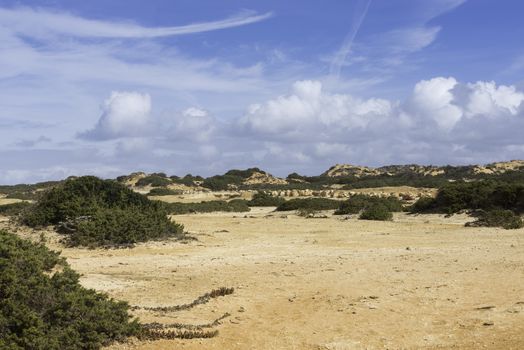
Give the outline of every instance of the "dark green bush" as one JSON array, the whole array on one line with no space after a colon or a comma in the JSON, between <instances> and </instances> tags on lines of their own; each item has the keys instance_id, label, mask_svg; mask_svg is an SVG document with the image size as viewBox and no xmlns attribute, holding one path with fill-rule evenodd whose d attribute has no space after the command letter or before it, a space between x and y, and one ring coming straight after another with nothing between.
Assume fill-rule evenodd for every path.
<instances>
[{"instance_id":1,"label":"dark green bush","mask_svg":"<svg viewBox=\"0 0 524 350\"><path fill-rule=\"evenodd\" d=\"M239 177L245 179L250 177L255 173L259 173L266 174L266 172L261 170L260 169L255 167L256 168L250 168L243 170L238 170L236 169L230 170L223 175L226 176L230 176Z\"/></svg>"},{"instance_id":2,"label":"dark green bush","mask_svg":"<svg viewBox=\"0 0 524 350\"><path fill-rule=\"evenodd\" d=\"M324 210L337 209L340 205L341 202L337 200L325 198L299 198L295 199L292 199L281 204L275 209L278 211L286 211L302 209L320 210Z\"/></svg>"},{"instance_id":3,"label":"dark green bush","mask_svg":"<svg viewBox=\"0 0 524 350\"><path fill-rule=\"evenodd\" d=\"M307 177L301 175L295 172L294 172L290 174L285 178L289 181L293 181L295 180L302 181L306 181Z\"/></svg>"},{"instance_id":4,"label":"dark green bush","mask_svg":"<svg viewBox=\"0 0 524 350\"><path fill-rule=\"evenodd\" d=\"M136 182L137 187L138 186L146 186L150 185L153 187L165 187L171 184L172 183L171 179L164 177L166 176L161 176L157 174L153 174L140 179Z\"/></svg>"},{"instance_id":5,"label":"dark green bush","mask_svg":"<svg viewBox=\"0 0 524 350\"><path fill-rule=\"evenodd\" d=\"M449 184L440 188L435 199L420 198L411 208L411 212L431 212L452 214L462 210L475 210L480 209L484 210L505 209L519 213L524 211L524 185L518 184L499 183L492 181L477 181L473 182L460 182Z\"/></svg>"},{"instance_id":6,"label":"dark green bush","mask_svg":"<svg viewBox=\"0 0 524 350\"><path fill-rule=\"evenodd\" d=\"M133 244L150 240L166 239L183 234L183 227L167 219L165 211L151 211L143 212L140 208L131 207L124 209L117 208L109 209L101 209L89 218L82 220L77 220L69 223L66 230L62 229L60 232L69 234L67 242L72 246L82 246L91 247Z\"/></svg>"},{"instance_id":7,"label":"dark green bush","mask_svg":"<svg viewBox=\"0 0 524 350\"><path fill-rule=\"evenodd\" d=\"M247 204L251 207L275 206L277 207L286 201L285 199L281 197L273 196L271 194L264 192L260 191L256 193L255 193L253 197Z\"/></svg>"},{"instance_id":8,"label":"dark green bush","mask_svg":"<svg viewBox=\"0 0 524 350\"><path fill-rule=\"evenodd\" d=\"M79 283L79 276L60 258L58 253L48 250L45 246L32 243L21 239L12 234L0 230L0 349L69 350L98 349L114 341L121 340L139 333L140 329L138 322L129 316L127 303L114 301L104 294L83 288Z\"/></svg>"},{"instance_id":9,"label":"dark green bush","mask_svg":"<svg viewBox=\"0 0 524 350\"><path fill-rule=\"evenodd\" d=\"M208 188L213 191L222 191L230 189L233 187L238 186L242 184L243 178L239 176L235 175L219 175L207 178L203 182L202 186Z\"/></svg>"},{"instance_id":10,"label":"dark green bush","mask_svg":"<svg viewBox=\"0 0 524 350\"><path fill-rule=\"evenodd\" d=\"M183 191L181 190L175 190L167 188L161 187L157 187L159 188L154 188L149 191L148 196L158 196L175 195L179 195L183 194Z\"/></svg>"},{"instance_id":11,"label":"dark green bush","mask_svg":"<svg viewBox=\"0 0 524 350\"><path fill-rule=\"evenodd\" d=\"M481 211L475 215L477 215L477 220L473 222L465 224L468 226L472 226L479 227L477 226L492 227L501 227L505 229L518 229L524 227L524 223L521 217L510 210L491 210L489 211Z\"/></svg>"},{"instance_id":12,"label":"dark green bush","mask_svg":"<svg viewBox=\"0 0 524 350\"><path fill-rule=\"evenodd\" d=\"M247 201L240 199L235 199L228 202L219 200L215 201L205 201L198 203L181 203L177 202L165 204L168 209L169 213L174 214L203 213L216 212L245 212L250 211Z\"/></svg>"},{"instance_id":13,"label":"dark green bush","mask_svg":"<svg viewBox=\"0 0 524 350\"><path fill-rule=\"evenodd\" d=\"M182 184L191 187L191 186L195 186L203 181L204 181L204 178L200 176L194 176L190 174L187 174L182 178L175 176L171 176L171 180L175 183Z\"/></svg>"},{"instance_id":14,"label":"dark green bush","mask_svg":"<svg viewBox=\"0 0 524 350\"><path fill-rule=\"evenodd\" d=\"M8 198L26 200L37 200L43 192L44 190L52 187L60 183L56 181L47 181L49 182L44 182L33 184L4 185L0 185L0 193L5 194L7 199Z\"/></svg>"},{"instance_id":15,"label":"dark green bush","mask_svg":"<svg viewBox=\"0 0 524 350\"><path fill-rule=\"evenodd\" d=\"M394 212L398 212L403 211L403 206L401 201L397 198L392 196L388 197L380 197L372 196L361 194L357 194L345 201L340 204L339 208L335 211L334 215L356 214L365 209L371 206L379 203L385 206L389 211Z\"/></svg>"},{"instance_id":16,"label":"dark green bush","mask_svg":"<svg viewBox=\"0 0 524 350\"><path fill-rule=\"evenodd\" d=\"M429 213L435 210L436 203L434 198L428 197L420 197L418 200L409 207L409 212L414 213Z\"/></svg>"},{"instance_id":17,"label":"dark green bush","mask_svg":"<svg viewBox=\"0 0 524 350\"><path fill-rule=\"evenodd\" d=\"M9 204L1 205L0 206L0 215L11 216L15 216L20 214L24 210L31 206L31 204L27 202L18 202Z\"/></svg>"},{"instance_id":18,"label":"dark green bush","mask_svg":"<svg viewBox=\"0 0 524 350\"><path fill-rule=\"evenodd\" d=\"M165 207L161 202L149 200L146 196L139 194L112 180L102 180L92 176L87 176L66 181L50 190L33 206L24 211L21 217L21 221L29 226L34 227L64 223L62 232L68 234L69 243L75 245L79 244L92 246L131 243L180 235L183 230L182 226L170 221Z\"/></svg>"},{"instance_id":19,"label":"dark green bush","mask_svg":"<svg viewBox=\"0 0 524 350\"><path fill-rule=\"evenodd\" d=\"M359 219L366 220L388 221L393 219L393 214L389 210L387 206L382 203L375 203L368 207L360 214Z\"/></svg>"}]
</instances>

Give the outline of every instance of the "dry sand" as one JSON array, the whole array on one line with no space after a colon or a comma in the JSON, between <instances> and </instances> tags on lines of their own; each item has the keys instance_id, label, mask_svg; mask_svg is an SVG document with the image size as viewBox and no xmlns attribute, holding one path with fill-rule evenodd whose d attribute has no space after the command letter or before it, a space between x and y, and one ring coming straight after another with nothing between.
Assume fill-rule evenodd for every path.
<instances>
[{"instance_id":1,"label":"dry sand","mask_svg":"<svg viewBox=\"0 0 524 350\"><path fill-rule=\"evenodd\" d=\"M0 197L0 205L6 205L16 203L24 201L23 200L11 198L4 198Z\"/></svg>"},{"instance_id":2,"label":"dry sand","mask_svg":"<svg viewBox=\"0 0 524 350\"><path fill-rule=\"evenodd\" d=\"M217 327L219 335L213 339L138 341L113 345L109 349L329 349L524 349L524 229L507 231L500 229L462 227L467 218L461 215L448 218L436 215L413 216L398 214L393 222L374 222L332 217L325 219L307 219L259 208L250 213L206 214L175 216L199 240L183 244L176 242L142 244L131 250L107 250L62 249L72 267L83 274L82 282L85 286L108 292L112 296L140 306L165 306L186 303L211 290L222 286L235 288L234 294L218 298L187 311L166 313L135 311L142 321L176 322L198 324L210 322L227 312L232 314Z\"/></svg>"}]
</instances>

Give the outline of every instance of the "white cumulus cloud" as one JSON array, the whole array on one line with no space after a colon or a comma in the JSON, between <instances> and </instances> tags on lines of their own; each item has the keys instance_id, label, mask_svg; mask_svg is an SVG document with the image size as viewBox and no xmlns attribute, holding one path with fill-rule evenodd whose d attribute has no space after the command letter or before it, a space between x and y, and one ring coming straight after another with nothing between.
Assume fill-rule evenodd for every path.
<instances>
[{"instance_id":1,"label":"white cumulus cloud","mask_svg":"<svg viewBox=\"0 0 524 350\"><path fill-rule=\"evenodd\" d=\"M412 98L407 107L409 113L413 114L415 118L421 119L429 117L435 121L439 127L448 130L454 127L457 122L461 119L463 112L461 108L453 104L454 99L453 90L457 84L457 80L451 77L448 78L439 77L429 80L423 80L416 84L414 88Z\"/></svg>"},{"instance_id":2,"label":"white cumulus cloud","mask_svg":"<svg viewBox=\"0 0 524 350\"><path fill-rule=\"evenodd\" d=\"M177 115L173 118L173 125L169 131L169 138L175 141L184 140L195 142L207 142L216 128L216 121L206 110L194 107L191 107L186 109L181 113Z\"/></svg>"},{"instance_id":3,"label":"white cumulus cloud","mask_svg":"<svg viewBox=\"0 0 524 350\"><path fill-rule=\"evenodd\" d=\"M393 106L389 101L382 99L360 99L347 94L333 94L323 91L321 82L306 80L294 83L291 94L275 98L264 103L251 105L246 114L240 121L240 125L250 131L263 134L282 135L287 133L303 135L308 134L319 135L323 132L329 132L330 128L341 128L346 131L358 128L364 128L370 123L390 114Z\"/></svg>"},{"instance_id":4,"label":"white cumulus cloud","mask_svg":"<svg viewBox=\"0 0 524 350\"><path fill-rule=\"evenodd\" d=\"M136 92L112 92L111 96L105 100L102 108L103 112L98 122L94 128L82 134L83 137L90 139L111 139L123 137L139 136L142 135L151 128L150 122L151 116L151 98L149 94L143 94Z\"/></svg>"}]
</instances>

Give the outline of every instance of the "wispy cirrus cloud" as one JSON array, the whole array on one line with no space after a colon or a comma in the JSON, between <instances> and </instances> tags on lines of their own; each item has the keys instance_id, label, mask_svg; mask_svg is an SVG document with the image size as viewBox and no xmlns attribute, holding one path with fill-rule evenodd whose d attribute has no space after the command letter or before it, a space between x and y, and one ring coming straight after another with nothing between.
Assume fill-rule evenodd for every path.
<instances>
[{"instance_id":1,"label":"wispy cirrus cloud","mask_svg":"<svg viewBox=\"0 0 524 350\"><path fill-rule=\"evenodd\" d=\"M350 53L352 45L365 18L371 4L372 0L365 0L365 3L361 1L358 3L362 8L357 10L354 19L353 18L351 29L347 35L338 51L331 62L330 67L330 75L334 77L335 79L339 79L341 71L342 66L347 57Z\"/></svg>"},{"instance_id":2,"label":"wispy cirrus cloud","mask_svg":"<svg viewBox=\"0 0 524 350\"><path fill-rule=\"evenodd\" d=\"M384 12L389 10L386 3L375 2L360 0L356 16L351 23L351 28L337 51L330 57L324 59L330 62L330 73L333 78L338 79L345 68L353 73L351 75L366 73L379 74L384 78L399 69L413 69L414 64L404 64L411 61L412 55L425 49L436 41L442 28L432 23L435 18L456 8L468 0L429 0L418 3L408 3L412 12L403 23L395 22L393 26L385 24L381 31L364 33L357 37L365 18L372 22L378 17L385 16Z\"/></svg>"},{"instance_id":3,"label":"wispy cirrus cloud","mask_svg":"<svg viewBox=\"0 0 524 350\"><path fill-rule=\"evenodd\" d=\"M8 27L10 31L29 36L41 36L47 34L64 35L76 37L97 38L150 38L192 34L218 30L246 25L266 20L272 16L271 12L260 14L253 11L244 11L236 15L223 19L214 21L194 23L180 26L160 27L147 27L132 23L126 22L107 21L88 19L68 13L26 7L11 8L0 8L0 22L2 26Z\"/></svg>"}]
</instances>

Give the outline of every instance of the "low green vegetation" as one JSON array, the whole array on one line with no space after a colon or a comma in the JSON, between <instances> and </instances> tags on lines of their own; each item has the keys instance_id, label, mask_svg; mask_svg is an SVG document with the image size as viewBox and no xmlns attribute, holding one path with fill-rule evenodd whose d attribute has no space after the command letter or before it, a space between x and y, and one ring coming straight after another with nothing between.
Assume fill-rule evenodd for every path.
<instances>
[{"instance_id":1,"label":"low green vegetation","mask_svg":"<svg viewBox=\"0 0 524 350\"><path fill-rule=\"evenodd\" d=\"M181 178L176 176L170 176L171 180L175 183L182 184L191 187L203 182L204 178L200 176L193 176L192 174L188 174Z\"/></svg>"},{"instance_id":2,"label":"low green vegetation","mask_svg":"<svg viewBox=\"0 0 524 350\"><path fill-rule=\"evenodd\" d=\"M254 194L252 199L246 204L251 207L256 207L273 206L277 207L287 201L283 197L273 196L270 194L262 191L258 191L258 192Z\"/></svg>"},{"instance_id":3,"label":"low green vegetation","mask_svg":"<svg viewBox=\"0 0 524 350\"><path fill-rule=\"evenodd\" d=\"M497 209L503 209L510 210L516 213L520 213L524 212L524 184L516 184L500 183L492 181L478 181L476 182L463 182L448 184L439 189L437 195L434 199L426 198L422 198L411 207L412 212L422 213L427 212L452 214L464 210L472 210L481 209L487 211Z\"/></svg>"},{"instance_id":4,"label":"low green vegetation","mask_svg":"<svg viewBox=\"0 0 524 350\"><path fill-rule=\"evenodd\" d=\"M81 246L93 248L101 246L106 247L132 245L136 243L145 241L167 239L182 235L182 226L174 223L167 219L165 211L161 210L154 211L150 210L144 212L139 208L132 207L123 209L119 208L105 209L99 209L94 215L83 217L63 222L57 226L59 232L68 235L67 243L72 246Z\"/></svg>"},{"instance_id":5,"label":"low green vegetation","mask_svg":"<svg viewBox=\"0 0 524 350\"><path fill-rule=\"evenodd\" d=\"M478 220L467 225L472 226L502 227L508 229L513 229L522 227L522 220L519 215L524 212L524 185L517 183L503 183L492 181L478 181L474 182L461 182L450 184L440 188L435 198L421 198L409 209L413 213L440 213L451 214L466 210L471 211L478 216Z\"/></svg>"},{"instance_id":6,"label":"low green vegetation","mask_svg":"<svg viewBox=\"0 0 524 350\"><path fill-rule=\"evenodd\" d=\"M161 187L157 187L152 189L151 189L148 194L148 196L160 196L175 195L179 195L183 194L183 191L181 190L175 190L167 188Z\"/></svg>"},{"instance_id":7,"label":"low green vegetation","mask_svg":"<svg viewBox=\"0 0 524 350\"><path fill-rule=\"evenodd\" d=\"M299 198L295 199L292 199L282 203L275 209L278 211L287 211L303 209L308 209L316 211L323 210L338 209L340 205L341 201L325 198Z\"/></svg>"},{"instance_id":8,"label":"low green vegetation","mask_svg":"<svg viewBox=\"0 0 524 350\"><path fill-rule=\"evenodd\" d=\"M198 213L221 212L246 212L250 211L247 201L240 199L236 199L229 201L215 200L217 201L203 201L199 203L183 203L177 202L164 204L168 212L175 215L179 214Z\"/></svg>"},{"instance_id":9,"label":"low green vegetation","mask_svg":"<svg viewBox=\"0 0 524 350\"><path fill-rule=\"evenodd\" d=\"M17 202L15 203L0 205L0 215L9 216L15 216L19 215L26 209L32 205L28 202Z\"/></svg>"},{"instance_id":10,"label":"low green vegetation","mask_svg":"<svg viewBox=\"0 0 524 350\"><path fill-rule=\"evenodd\" d=\"M149 200L146 196L139 194L112 180L104 180L91 176L86 176L68 180L46 192L36 204L24 210L21 216L21 222L32 227L37 227L49 225L57 225L62 233L66 235L66 242L74 246L78 245L91 247L137 243L149 240L177 237L183 234L183 226L173 222L168 218L165 206L161 202Z\"/></svg>"},{"instance_id":11,"label":"low green vegetation","mask_svg":"<svg viewBox=\"0 0 524 350\"><path fill-rule=\"evenodd\" d=\"M60 183L56 181L51 181L47 182L43 182L34 184L30 184L6 185L0 185L0 193L6 195L6 198L26 200L37 200L43 192L43 191L52 187Z\"/></svg>"},{"instance_id":12,"label":"low green vegetation","mask_svg":"<svg viewBox=\"0 0 524 350\"><path fill-rule=\"evenodd\" d=\"M258 185L244 185L243 182L254 174L259 173L265 174L267 173L258 168L249 168L244 170L238 170L236 169L230 170L223 175L217 175L210 177L206 178L203 182L202 186L210 189L213 191L221 191L240 188L243 189L255 189L259 187ZM262 184L262 187L266 187L266 184Z\"/></svg>"},{"instance_id":13,"label":"low green vegetation","mask_svg":"<svg viewBox=\"0 0 524 350\"><path fill-rule=\"evenodd\" d=\"M213 191L223 191L228 190L240 185L244 179L240 177L232 175L217 175L212 177L206 178L203 182L202 186L209 189Z\"/></svg>"},{"instance_id":14,"label":"low green vegetation","mask_svg":"<svg viewBox=\"0 0 524 350\"><path fill-rule=\"evenodd\" d=\"M153 187L164 187L169 185L172 184L172 180L166 177L165 174L151 174L151 175L144 177L140 179L136 182L136 186L147 186L149 185Z\"/></svg>"},{"instance_id":15,"label":"low green vegetation","mask_svg":"<svg viewBox=\"0 0 524 350\"><path fill-rule=\"evenodd\" d=\"M480 211L474 215L477 216L477 220L473 222L467 223L466 226L473 227L501 227L505 229L518 229L524 227L524 223L521 217L510 210L497 209L499 210Z\"/></svg>"},{"instance_id":16,"label":"low green vegetation","mask_svg":"<svg viewBox=\"0 0 524 350\"><path fill-rule=\"evenodd\" d=\"M364 220L389 221L393 219L393 214L385 204L378 202L372 204L368 207L360 214L359 219Z\"/></svg>"},{"instance_id":17,"label":"low green vegetation","mask_svg":"<svg viewBox=\"0 0 524 350\"><path fill-rule=\"evenodd\" d=\"M342 202L334 214L338 215L357 214L366 209L376 204L380 204L387 208L388 211L393 212L400 212L404 210L402 203L398 198L392 196L388 197L383 197L371 196L362 194L358 194L353 196L347 200Z\"/></svg>"},{"instance_id":18,"label":"low green vegetation","mask_svg":"<svg viewBox=\"0 0 524 350\"><path fill-rule=\"evenodd\" d=\"M0 230L0 349L67 350L98 349L114 341L119 341L139 333L141 328L137 321L131 318L128 312L129 306L124 302L119 302L93 290L83 288L79 283L79 277L57 253L49 250L45 246L20 239L14 235Z\"/></svg>"}]
</instances>

